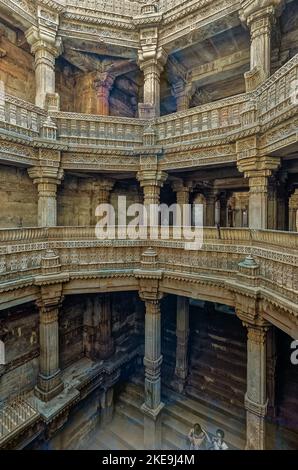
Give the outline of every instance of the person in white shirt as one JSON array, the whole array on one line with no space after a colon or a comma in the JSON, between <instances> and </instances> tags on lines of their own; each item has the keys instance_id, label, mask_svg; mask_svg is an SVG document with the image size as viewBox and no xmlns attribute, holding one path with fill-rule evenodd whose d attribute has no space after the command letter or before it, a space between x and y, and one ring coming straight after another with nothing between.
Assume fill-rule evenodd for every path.
<instances>
[{"instance_id":1,"label":"person in white shirt","mask_svg":"<svg viewBox=\"0 0 298 470\"><path fill-rule=\"evenodd\" d=\"M207 445L206 446L207 442L211 442L207 432L203 429L199 423L196 423L193 428L189 431L188 437L190 445L190 450L202 450L206 449Z\"/></svg>"},{"instance_id":2,"label":"person in white shirt","mask_svg":"<svg viewBox=\"0 0 298 470\"><path fill-rule=\"evenodd\" d=\"M224 441L224 431L220 429L219 428L216 432L216 436L212 438L212 441L213 445L212 450L228 450L228 446L227 445Z\"/></svg>"}]
</instances>

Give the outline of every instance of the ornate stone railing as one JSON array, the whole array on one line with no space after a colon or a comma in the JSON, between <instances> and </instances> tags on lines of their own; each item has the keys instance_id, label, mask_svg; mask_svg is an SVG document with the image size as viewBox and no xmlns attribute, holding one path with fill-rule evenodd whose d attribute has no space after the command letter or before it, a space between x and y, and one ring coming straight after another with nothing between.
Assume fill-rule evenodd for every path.
<instances>
[{"instance_id":1,"label":"ornate stone railing","mask_svg":"<svg viewBox=\"0 0 298 470\"><path fill-rule=\"evenodd\" d=\"M52 116L55 120L57 127L58 140L69 145L95 147L117 147L127 149L131 149L137 146L142 146L143 138L144 121L131 118L121 118L109 116L105 117L92 115L61 112L59 113L52 113Z\"/></svg>"},{"instance_id":2,"label":"ornate stone railing","mask_svg":"<svg viewBox=\"0 0 298 470\"><path fill-rule=\"evenodd\" d=\"M241 129L241 113L247 100L246 95L240 95L235 97L222 100L190 109L184 112L177 113L159 118L156 125L157 133L157 143L160 145L183 143L200 139L201 140L208 139L230 134Z\"/></svg>"},{"instance_id":3,"label":"ornate stone railing","mask_svg":"<svg viewBox=\"0 0 298 470\"><path fill-rule=\"evenodd\" d=\"M99 276L105 273L114 277L119 270L130 271L140 268L141 256L144 250L151 246L157 252L159 268L179 275L206 276L224 283L230 280L238 281L239 264L248 255L252 255L259 265L258 288L265 288L289 301L298 302L298 236L294 233L275 231L262 231L246 229L227 229L205 228L202 248L188 251L185 238L174 240L171 228L169 240L160 233L157 239L130 240L125 238L122 226L119 237L116 230L116 239L101 240L96 238L94 227L53 227L55 228L17 229L0 230L0 290L12 287L14 282L20 283L31 278L34 283L34 276L41 274L42 258L47 250L52 250L60 256L61 271L75 277Z\"/></svg>"},{"instance_id":4,"label":"ornate stone railing","mask_svg":"<svg viewBox=\"0 0 298 470\"><path fill-rule=\"evenodd\" d=\"M252 94L252 98L256 101L258 111L257 116L259 124L265 126L268 124L272 125L274 119L284 115L284 113L291 109L297 112L298 104L298 54L297 54L277 71L262 85Z\"/></svg>"},{"instance_id":5,"label":"ornate stone railing","mask_svg":"<svg viewBox=\"0 0 298 470\"><path fill-rule=\"evenodd\" d=\"M6 131L10 133L8 134L24 137L38 137L41 125L45 118L47 113L41 109L28 102L4 93L0 93L0 126L1 132Z\"/></svg>"},{"instance_id":6,"label":"ornate stone railing","mask_svg":"<svg viewBox=\"0 0 298 470\"><path fill-rule=\"evenodd\" d=\"M4 444L6 440L10 440L23 429L34 422L39 418L39 413L27 402L25 398L21 396L22 397L17 397L9 402L4 404L0 410L0 447Z\"/></svg>"}]
</instances>

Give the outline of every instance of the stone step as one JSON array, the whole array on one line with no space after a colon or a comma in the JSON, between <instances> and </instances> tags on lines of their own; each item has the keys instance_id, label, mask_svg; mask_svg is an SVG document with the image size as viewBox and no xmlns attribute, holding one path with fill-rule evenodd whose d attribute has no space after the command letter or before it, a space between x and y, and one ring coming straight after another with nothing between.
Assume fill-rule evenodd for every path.
<instances>
[{"instance_id":1,"label":"stone step","mask_svg":"<svg viewBox=\"0 0 298 470\"><path fill-rule=\"evenodd\" d=\"M242 393L246 391L246 379L247 378L243 379L234 375L228 371L224 371L220 368L216 368L211 365L209 366L205 364L201 364L199 368L195 368L190 371L190 376L201 378L207 376L213 379L214 381L219 382L224 386L234 388L238 390Z\"/></svg>"},{"instance_id":2,"label":"stone step","mask_svg":"<svg viewBox=\"0 0 298 470\"><path fill-rule=\"evenodd\" d=\"M226 413L228 417L232 417L240 422L244 423L246 414L244 409L244 405L238 406L230 402L225 401L222 399L222 395L218 396L213 393L211 396L210 393L200 390L196 387L190 385L186 385L185 392L188 397L194 400L204 404L212 408L217 409L221 413L225 414Z\"/></svg>"},{"instance_id":3,"label":"stone step","mask_svg":"<svg viewBox=\"0 0 298 470\"><path fill-rule=\"evenodd\" d=\"M244 444L245 432L245 423L235 418L232 413L229 412L225 409L219 408L209 403L205 403L185 396L180 395L167 389L167 400L165 409L165 413L176 419L190 428L192 427L196 419L204 426L203 421L205 424L205 428L209 431L208 426L211 426L210 432L214 434L217 428L221 428L226 432L227 440L229 442L235 447L240 448L239 445ZM230 434L232 438L228 438Z\"/></svg>"},{"instance_id":4,"label":"stone step","mask_svg":"<svg viewBox=\"0 0 298 470\"><path fill-rule=\"evenodd\" d=\"M209 383L207 381L202 379L198 380L193 380L191 376L189 379L188 377L187 387L190 394L197 393L202 396L207 397L215 403L230 405L235 409L239 408L242 409L244 405L244 393L238 395L232 392L232 390L226 390L221 383Z\"/></svg>"},{"instance_id":5,"label":"stone step","mask_svg":"<svg viewBox=\"0 0 298 470\"><path fill-rule=\"evenodd\" d=\"M127 450L127 448L114 434L109 431L108 427L107 427L98 432L98 433L93 440L91 446L87 449L94 450Z\"/></svg>"},{"instance_id":6,"label":"stone step","mask_svg":"<svg viewBox=\"0 0 298 470\"><path fill-rule=\"evenodd\" d=\"M143 432L140 432L140 427L133 423L133 421L129 421L125 418L121 416L116 413L111 424L109 426L109 430L113 435L117 439L118 439L120 444L124 446L129 450L142 450L144 446L143 439Z\"/></svg>"},{"instance_id":7,"label":"stone step","mask_svg":"<svg viewBox=\"0 0 298 470\"><path fill-rule=\"evenodd\" d=\"M232 399L236 402L241 406L243 406L245 390L245 388L239 388L237 383L230 383L227 379L225 380L221 377L217 377L213 374L206 372L207 374L194 372L188 377L187 382L189 385L194 387L199 390L209 391L211 396L214 394L216 396L222 397L222 399L232 403Z\"/></svg>"},{"instance_id":8,"label":"stone step","mask_svg":"<svg viewBox=\"0 0 298 470\"><path fill-rule=\"evenodd\" d=\"M126 404L118 403L115 409L115 413L123 418L125 418L129 423L131 422L135 425L143 429L144 423L144 417L141 411L138 408L132 409L131 405L129 408Z\"/></svg>"}]
</instances>

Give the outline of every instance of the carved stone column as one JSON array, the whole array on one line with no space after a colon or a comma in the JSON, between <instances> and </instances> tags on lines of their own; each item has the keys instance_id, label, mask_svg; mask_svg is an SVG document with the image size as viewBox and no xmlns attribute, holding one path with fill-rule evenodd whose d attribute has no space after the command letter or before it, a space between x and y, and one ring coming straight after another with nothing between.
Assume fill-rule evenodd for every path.
<instances>
[{"instance_id":1,"label":"carved stone column","mask_svg":"<svg viewBox=\"0 0 298 470\"><path fill-rule=\"evenodd\" d=\"M97 218L95 214L97 206L101 204L109 204L110 200L111 192L115 184L115 181L109 178L99 178L94 181L92 187L93 194L92 195L92 213L91 220L92 224L97 224ZM109 221L112 223L112 220Z\"/></svg>"},{"instance_id":2,"label":"carved stone column","mask_svg":"<svg viewBox=\"0 0 298 470\"><path fill-rule=\"evenodd\" d=\"M37 303L39 309L40 327L40 344L39 373L35 389L35 393L37 397L46 402L50 400L60 393L64 388L59 367L59 332L58 321L59 309L62 303L62 283L68 279L68 276L60 272L60 266L59 257L53 252L50 249L42 258L41 266L42 274L36 277L36 285L40 285L41 292L41 296Z\"/></svg>"},{"instance_id":3,"label":"carved stone column","mask_svg":"<svg viewBox=\"0 0 298 470\"><path fill-rule=\"evenodd\" d=\"M157 57L153 58L149 60L140 61L140 68L144 74L144 89L143 93L144 99L144 105L152 105L152 113L151 117L158 117L160 114L160 76L166 61L166 57L165 53L161 50Z\"/></svg>"},{"instance_id":4,"label":"carved stone column","mask_svg":"<svg viewBox=\"0 0 298 470\"><path fill-rule=\"evenodd\" d=\"M258 0L249 1L247 0L242 0L242 6L243 8L241 14L242 20L246 22L250 30L251 39L250 58L250 72L245 74L246 83L247 87L247 91L250 91L264 81L270 76L271 68L271 30L275 20L275 17L278 12L276 7L281 7L283 0L262 0L261 5Z\"/></svg>"},{"instance_id":5,"label":"carved stone column","mask_svg":"<svg viewBox=\"0 0 298 470\"><path fill-rule=\"evenodd\" d=\"M266 386L266 346L267 328L249 324L245 324L248 330L247 347L247 391L245 397L245 402L247 425L246 449L251 450L262 450L266 448L266 439L265 418L267 411L267 403L268 405Z\"/></svg>"},{"instance_id":6,"label":"carved stone column","mask_svg":"<svg viewBox=\"0 0 298 470\"><path fill-rule=\"evenodd\" d=\"M144 206L147 212L147 223L151 223L153 225L158 225L158 220L156 220L157 215L156 209L156 205L159 205L160 201L160 191L167 177L167 173L157 170L142 170L137 173L137 178L143 190L144 200Z\"/></svg>"},{"instance_id":7,"label":"carved stone column","mask_svg":"<svg viewBox=\"0 0 298 470\"><path fill-rule=\"evenodd\" d=\"M112 88L114 83L115 77L112 73L108 72L98 72L94 81L94 87L96 91L97 99L97 114L107 116L110 114L110 107L109 102L110 92Z\"/></svg>"},{"instance_id":8,"label":"carved stone column","mask_svg":"<svg viewBox=\"0 0 298 470\"><path fill-rule=\"evenodd\" d=\"M189 327L189 299L185 297L177 296L177 303L176 338L177 341L176 346L176 356L175 377L173 385L180 393L183 391L188 374L188 349Z\"/></svg>"},{"instance_id":9,"label":"carved stone column","mask_svg":"<svg viewBox=\"0 0 298 470\"><path fill-rule=\"evenodd\" d=\"M159 291L159 282L162 276L162 272L158 269L157 256L153 249L150 248L142 254L141 264L141 268L135 271L135 275L139 280L139 295L145 304L145 352L144 356L145 378L145 398L142 406L142 410L144 414L144 449L161 449L161 411L164 405L161 401L161 366L162 362L161 347L161 323L160 300L162 295Z\"/></svg>"},{"instance_id":10,"label":"carved stone column","mask_svg":"<svg viewBox=\"0 0 298 470\"><path fill-rule=\"evenodd\" d=\"M220 226L223 227L227 227L227 217L228 219L227 212L227 204L228 200L227 195L225 192L220 194Z\"/></svg>"},{"instance_id":11,"label":"carved stone column","mask_svg":"<svg viewBox=\"0 0 298 470\"><path fill-rule=\"evenodd\" d=\"M32 26L26 33L27 42L31 45L31 51L35 57L35 70L36 92L35 104L40 107L45 108L47 95L51 95L55 94L55 59L58 57L62 50L62 45L61 38L56 36L56 32L49 33L41 30L34 26Z\"/></svg>"},{"instance_id":12,"label":"carved stone column","mask_svg":"<svg viewBox=\"0 0 298 470\"><path fill-rule=\"evenodd\" d=\"M176 100L176 102L177 112L181 111L185 111L189 109L190 102L192 95L192 83L190 82L188 83L181 79L177 81L172 85L172 93Z\"/></svg>"},{"instance_id":13,"label":"carved stone column","mask_svg":"<svg viewBox=\"0 0 298 470\"><path fill-rule=\"evenodd\" d=\"M298 187L294 192L289 199L289 231L292 231L297 232L298 228L297 220L298 208Z\"/></svg>"},{"instance_id":14,"label":"carved stone column","mask_svg":"<svg viewBox=\"0 0 298 470\"><path fill-rule=\"evenodd\" d=\"M161 325L160 300L145 300L146 313L145 314L145 354L144 358L145 374L145 400L142 409L144 413L144 443L145 449L160 449L161 443L161 424L158 418L163 405L161 401L161 381L160 372L162 360L161 349Z\"/></svg>"},{"instance_id":15,"label":"carved stone column","mask_svg":"<svg viewBox=\"0 0 298 470\"><path fill-rule=\"evenodd\" d=\"M249 220L249 227L256 229L268 229L268 197L270 178L280 165L280 159L276 157L258 155L258 143L255 137L237 143L237 150L240 150L237 155L238 163L238 169L243 172L245 177L249 179L249 212L248 216Z\"/></svg>"},{"instance_id":16,"label":"carved stone column","mask_svg":"<svg viewBox=\"0 0 298 470\"><path fill-rule=\"evenodd\" d=\"M206 226L209 227L215 226L215 205L217 197L217 190L215 190L211 189L204 192L206 203Z\"/></svg>"},{"instance_id":17,"label":"carved stone column","mask_svg":"<svg viewBox=\"0 0 298 470\"><path fill-rule=\"evenodd\" d=\"M63 170L56 167L33 167L28 170L29 176L33 179L33 183L37 185L38 193L38 226L57 226L57 186L60 184L63 177Z\"/></svg>"},{"instance_id":18,"label":"carved stone column","mask_svg":"<svg viewBox=\"0 0 298 470\"><path fill-rule=\"evenodd\" d=\"M176 203L180 206L181 216L181 224L186 225L191 225L191 212L184 211L184 206L185 206L189 205L190 201L190 193L192 189L192 188L189 184L185 184L182 180L177 180L172 183L172 188L173 190L176 194ZM179 223L178 219L176 223ZM175 222L174 220L174 224L175 226Z\"/></svg>"},{"instance_id":19,"label":"carved stone column","mask_svg":"<svg viewBox=\"0 0 298 470\"><path fill-rule=\"evenodd\" d=\"M101 413L100 418L101 426L105 426L111 422L113 417L114 407L114 401L113 399L114 395L114 391L113 386L102 392L102 393L100 397Z\"/></svg>"}]
</instances>

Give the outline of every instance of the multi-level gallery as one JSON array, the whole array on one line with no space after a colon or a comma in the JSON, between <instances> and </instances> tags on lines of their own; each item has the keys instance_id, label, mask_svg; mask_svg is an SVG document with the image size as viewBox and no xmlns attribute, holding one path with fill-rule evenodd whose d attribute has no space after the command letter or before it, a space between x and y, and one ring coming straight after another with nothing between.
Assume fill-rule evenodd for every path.
<instances>
[{"instance_id":1,"label":"multi-level gallery","mask_svg":"<svg viewBox=\"0 0 298 470\"><path fill-rule=\"evenodd\" d=\"M228 449L298 449L298 0L0 0L0 449L197 449L199 439L213 442L220 436ZM128 237L125 228L132 215L118 206L124 199L127 206L173 205L192 207L192 226L199 207L203 223L203 242L191 250L185 233L177 238L172 218L167 237L163 237L163 216L154 227L156 236L137 237ZM115 216L107 228L108 237L97 236L100 204L111 204Z\"/></svg>"}]
</instances>

